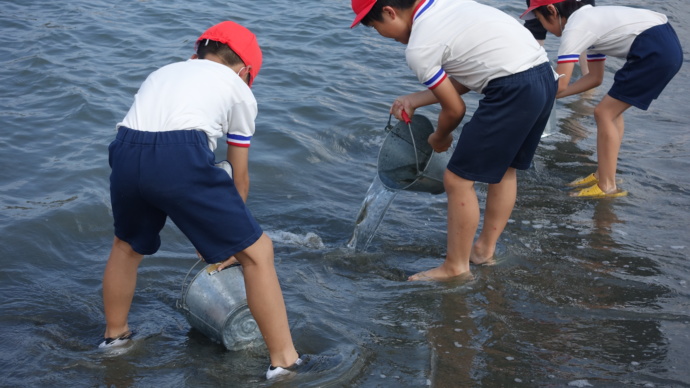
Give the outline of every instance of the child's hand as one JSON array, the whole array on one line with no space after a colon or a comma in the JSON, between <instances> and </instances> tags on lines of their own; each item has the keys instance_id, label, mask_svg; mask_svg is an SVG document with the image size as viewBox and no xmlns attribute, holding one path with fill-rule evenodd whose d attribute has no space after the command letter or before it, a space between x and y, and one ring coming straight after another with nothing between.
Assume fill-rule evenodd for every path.
<instances>
[{"instance_id":1,"label":"child's hand","mask_svg":"<svg viewBox=\"0 0 690 388\"><path fill-rule=\"evenodd\" d=\"M402 112L404 108L409 117L413 117L415 109L412 104L408 96L403 96L397 98L394 102L390 110L390 114L392 114L399 120L403 121Z\"/></svg>"},{"instance_id":2,"label":"child's hand","mask_svg":"<svg viewBox=\"0 0 690 388\"><path fill-rule=\"evenodd\" d=\"M232 265L239 263L239 261L233 256L218 265L218 269L219 271Z\"/></svg>"},{"instance_id":3,"label":"child's hand","mask_svg":"<svg viewBox=\"0 0 690 388\"><path fill-rule=\"evenodd\" d=\"M232 265L240 262L233 256L228 259L218 264L216 270L219 271ZM206 261L201 254L197 251L196 252L196 253L199 258L200 259L205 262Z\"/></svg>"},{"instance_id":4,"label":"child's hand","mask_svg":"<svg viewBox=\"0 0 690 388\"><path fill-rule=\"evenodd\" d=\"M438 131L433 132L428 138L428 142L434 150L436 152L443 152L449 149L452 144L453 138L452 134L443 135Z\"/></svg>"}]
</instances>

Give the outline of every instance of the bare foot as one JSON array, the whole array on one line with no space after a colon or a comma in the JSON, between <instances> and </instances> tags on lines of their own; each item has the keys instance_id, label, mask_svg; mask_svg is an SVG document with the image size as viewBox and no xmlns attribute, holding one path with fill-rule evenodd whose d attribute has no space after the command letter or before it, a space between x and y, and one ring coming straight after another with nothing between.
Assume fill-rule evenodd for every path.
<instances>
[{"instance_id":1,"label":"bare foot","mask_svg":"<svg viewBox=\"0 0 690 388\"><path fill-rule=\"evenodd\" d=\"M478 265L485 265L489 266L495 264L495 260L493 256L487 257L481 257L477 255L473 254L475 253L473 252L470 257L470 260L473 264Z\"/></svg>"},{"instance_id":2,"label":"bare foot","mask_svg":"<svg viewBox=\"0 0 690 388\"><path fill-rule=\"evenodd\" d=\"M493 251L489 252L485 251L474 245L472 251L470 255L470 260L473 264L478 265L491 265L495 264L494 253Z\"/></svg>"},{"instance_id":3,"label":"bare foot","mask_svg":"<svg viewBox=\"0 0 690 388\"><path fill-rule=\"evenodd\" d=\"M461 271L459 272L455 270L446 270L445 266L441 264L441 266L428 270L417 273L408 277L408 281L442 281L449 280L455 277L459 276L463 274L470 274L469 269L466 271Z\"/></svg>"}]
</instances>

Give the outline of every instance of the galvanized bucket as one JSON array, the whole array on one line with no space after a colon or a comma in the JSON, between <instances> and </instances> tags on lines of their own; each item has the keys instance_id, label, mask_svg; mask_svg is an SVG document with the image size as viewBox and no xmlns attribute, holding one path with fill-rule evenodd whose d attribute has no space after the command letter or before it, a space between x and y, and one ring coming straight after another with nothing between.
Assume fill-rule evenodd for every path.
<instances>
[{"instance_id":1,"label":"galvanized bucket","mask_svg":"<svg viewBox=\"0 0 690 388\"><path fill-rule=\"evenodd\" d=\"M216 264L207 265L197 273L189 284L185 286L187 278L198 262L190 270L183 283L181 299L178 303L178 307L182 310L190 325L211 339L222 344L229 350L239 350L250 346L262 337L257 325L248 308L242 269L239 265L228 267L218 272Z\"/></svg>"},{"instance_id":2,"label":"galvanized bucket","mask_svg":"<svg viewBox=\"0 0 690 388\"><path fill-rule=\"evenodd\" d=\"M407 122L399 121L394 127L389 122L386 128L389 132L383 143L378 156L378 177L387 189L423 192L434 194L440 194L444 192L443 175L452 154L452 149L441 153L436 153L428 143L428 138L434 131L433 124L424 116L416 114L410 119L404 116Z\"/></svg>"}]
</instances>

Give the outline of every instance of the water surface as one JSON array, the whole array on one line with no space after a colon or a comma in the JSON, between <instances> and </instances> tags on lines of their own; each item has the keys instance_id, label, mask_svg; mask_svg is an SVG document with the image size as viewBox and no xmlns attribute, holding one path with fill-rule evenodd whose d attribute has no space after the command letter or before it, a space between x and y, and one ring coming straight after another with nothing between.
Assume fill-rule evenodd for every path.
<instances>
[{"instance_id":1,"label":"water surface","mask_svg":"<svg viewBox=\"0 0 690 388\"><path fill-rule=\"evenodd\" d=\"M260 347L230 353L192 329L176 306L184 276L196 260L192 246L173 224L164 229L162 250L142 262L130 322L140 338L132 352L111 358L96 349L104 328L100 281L112 240L108 179L107 146L145 76L162 65L190 57L195 37L208 27L226 18L241 22L256 32L264 51L264 65L254 87L260 112L250 156L252 184L248 205L275 243L277 265L296 345L301 352L340 351L346 358L345 366L329 377L307 377L279 386L438 387L487 386L615 386L690 387L690 293L689 289L690 139L687 109L690 82L687 64L648 112L633 109L626 113L626 131L618 171L630 196L616 200L582 201L567 197L563 184L592 171L596 159L593 108L604 94L622 61L609 59L604 85L589 93L557 101L555 133L543 139L533 169L520 174L518 204L502 237L495 266L473 268L473 278L441 284L414 284L403 281L410 274L440 264L445 254L446 196L402 191L396 195L366 251L347 249L361 205L376 173L376 156L385 134L389 106L396 96L421 89L404 62L403 46L363 27L350 30L351 12L348 1L140 1L118 2L73 0L68 2L0 0L0 123L0 369L1 387L94 386L140 387L263 386L268 353ZM685 0L606 0L601 3L643 6L668 14L688 54L690 13ZM525 2L486 0L490 4L518 16ZM546 46L553 58L558 39L549 35ZM466 98L470 117L477 104L477 94ZM419 109L435 123L437 107ZM482 203L487 187L477 185Z\"/></svg>"}]
</instances>

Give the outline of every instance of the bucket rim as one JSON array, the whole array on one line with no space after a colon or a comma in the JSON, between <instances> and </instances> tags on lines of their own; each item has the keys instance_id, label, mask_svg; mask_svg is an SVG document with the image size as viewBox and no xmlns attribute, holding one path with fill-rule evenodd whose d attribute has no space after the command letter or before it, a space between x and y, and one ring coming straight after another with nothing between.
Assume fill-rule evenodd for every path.
<instances>
[{"instance_id":1,"label":"bucket rim","mask_svg":"<svg viewBox=\"0 0 690 388\"><path fill-rule=\"evenodd\" d=\"M426 174L433 162L446 152L436 155L436 153L426 140L434 131L433 123L424 115L415 113L408 124L403 121L399 121L394 127L386 126L387 132L377 156L377 176L385 188L392 190L403 190L416 191L408 189L420 184L420 179L430 180L441 183L441 187L436 190L416 190L438 194L445 192L442 179L438 179L432 175ZM428 132L428 134L424 139L423 144L413 145L415 153L415 159L417 163L416 169L417 173L413 180L409 184L394 186L390 184L392 180L382 174L382 155L387 152L386 145L392 135L394 137L394 129L396 132L401 131L403 126L407 126L410 130L411 141L414 143L414 134L418 133L417 129ZM422 145L429 150L428 156L420 167L417 153ZM425 154L422 150L421 154Z\"/></svg>"}]
</instances>

